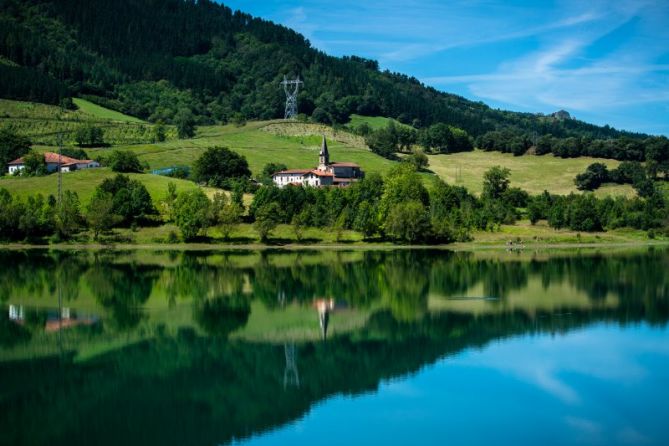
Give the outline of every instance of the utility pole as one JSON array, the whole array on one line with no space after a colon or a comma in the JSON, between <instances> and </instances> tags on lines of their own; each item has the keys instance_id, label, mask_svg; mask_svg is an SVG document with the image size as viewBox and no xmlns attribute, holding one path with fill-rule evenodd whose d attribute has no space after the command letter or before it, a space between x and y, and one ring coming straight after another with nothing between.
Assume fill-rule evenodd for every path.
<instances>
[{"instance_id":1,"label":"utility pole","mask_svg":"<svg viewBox=\"0 0 669 446\"><path fill-rule=\"evenodd\" d=\"M288 80L284 74L284 80L279 84L283 86L286 97L286 101L284 119L295 119L298 113L297 108L297 96L299 92L300 87L304 83L299 79L298 75L296 79Z\"/></svg>"},{"instance_id":2,"label":"utility pole","mask_svg":"<svg viewBox=\"0 0 669 446\"><path fill-rule=\"evenodd\" d=\"M63 210L62 209L62 154L63 136L62 132L58 134L57 138L58 150L58 203L59 211Z\"/></svg>"}]
</instances>

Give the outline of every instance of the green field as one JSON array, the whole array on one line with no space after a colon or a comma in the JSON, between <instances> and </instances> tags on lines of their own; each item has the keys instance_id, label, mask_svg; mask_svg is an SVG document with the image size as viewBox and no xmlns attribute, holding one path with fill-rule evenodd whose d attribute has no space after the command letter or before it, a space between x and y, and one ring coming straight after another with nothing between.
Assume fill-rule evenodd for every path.
<instances>
[{"instance_id":1,"label":"green field","mask_svg":"<svg viewBox=\"0 0 669 446\"><path fill-rule=\"evenodd\" d=\"M377 130L381 128L385 128L391 120L397 126L408 126L394 119L380 116L374 117L365 116L354 114L350 115L350 121L346 125L351 128L356 128L365 123L373 130Z\"/></svg>"},{"instance_id":2,"label":"green field","mask_svg":"<svg viewBox=\"0 0 669 446\"><path fill-rule=\"evenodd\" d=\"M311 124L290 125L294 130L293 134L280 134L274 131L266 131L267 127L282 124L275 121L249 123L241 128L233 125L200 127L195 138L186 140L174 140L158 144L131 145L123 147L136 152L141 161L146 161L152 169L181 165L191 165L203 152L206 148L214 146L226 146L245 156L253 173L258 175L268 162L281 162L292 168L312 168L317 165L323 130L323 126ZM327 134L331 160L356 162L361 165L366 172L387 172L394 163L373 153L361 142L356 142L356 138L345 132L334 133L330 128ZM91 156L104 155L108 149L90 150Z\"/></svg>"},{"instance_id":3,"label":"green field","mask_svg":"<svg viewBox=\"0 0 669 446\"><path fill-rule=\"evenodd\" d=\"M0 127L9 126L29 137L35 145L55 146L59 134L63 134L63 144L72 145L76 142L74 137L77 129L87 125L94 125L103 129L105 142L112 145L145 143L153 140L153 125L127 115L104 108L82 99L74 99L75 104L80 108L76 110L64 110L57 106L0 99ZM172 126L166 126L166 133L167 139L176 139L176 129Z\"/></svg>"},{"instance_id":4,"label":"green field","mask_svg":"<svg viewBox=\"0 0 669 446\"><path fill-rule=\"evenodd\" d=\"M574 179L577 174L584 172L587 166L595 162L605 163L610 169L617 167L619 161L585 157L564 159L555 157L551 155L538 156L528 155L516 157L508 153L477 151L445 155L429 155L429 169L451 184L460 185L478 194L482 189L482 180L484 172L494 165L500 165L511 170L511 185L535 194L546 190L555 194L566 194L578 191L574 183ZM634 196L635 192L630 185L618 185L608 184L603 186L594 193L599 196L610 195Z\"/></svg>"},{"instance_id":5,"label":"green field","mask_svg":"<svg viewBox=\"0 0 669 446\"><path fill-rule=\"evenodd\" d=\"M123 114L119 112L105 108L80 98L74 98L73 102L83 114L94 118L98 120L106 120L137 123L145 123L141 119Z\"/></svg>"},{"instance_id":6,"label":"green field","mask_svg":"<svg viewBox=\"0 0 669 446\"><path fill-rule=\"evenodd\" d=\"M6 189L12 194L22 198L39 193L45 196L57 194L58 175L53 174L48 176L38 177L0 177L0 188ZM81 203L85 206L92 196L96 187L106 178L112 177L117 174L106 168L80 170L63 174L63 190L72 190L78 193ZM166 196L167 185L170 181L176 183L178 192L199 187L194 183L189 181L170 178L163 176L147 174L128 174L132 179L136 179L145 185L155 204Z\"/></svg>"},{"instance_id":7,"label":"green field","mask_svg":"<svg viewBox=\"0 0 669 446\"><path fill-rule=\"evenodd\" d=\"M151 126L138 120L76 98L77 111L62 111L59 107L0 99L0 124L11 124L28 134L41 150L51 150L56 130L69 126L73 129L85 122L101 123L107 135L115 135L117 141L112 148L132 150L153 169L175 166L191 165L210 146L226 146L245 156L254 175L258 175L268 162L281 162L292 168L311 168L317 164L322 135L327 137L332 160L357 162L368 173L376 172L384 174L396 163L372 153L365 144L363 139L344 130L338 130L319 124L278 121L250 122L243 126L227 125L199 127L196 135L193 139L180 140L173 137L174 129L169 129L170 138L164 143L150 143ZM603 162L611 168L618 165L617 161L583 157L568 159L555 158L551 155L518 157L497 152L476 151L447 155L429 155L429 173L424 174L426 182L434 173L452 184L461 185L476 193L481 192L483 173L495 164L510 168L512 185L534 194L548 190L553 193L564 194L577 191L573 179L593 162ZM635 195L630 185L605 185L597 191L596 195ZM390 118L353 115L350 124L355 126L365 122L375 128L386 126ZM35 187L42 191L49 188L39 187L41 183L55 184L55 178L31 179L13 185L17 192ZM90 157L103 159L110 152L110 148L88 149Z\"/></svg>"}]
</instances>

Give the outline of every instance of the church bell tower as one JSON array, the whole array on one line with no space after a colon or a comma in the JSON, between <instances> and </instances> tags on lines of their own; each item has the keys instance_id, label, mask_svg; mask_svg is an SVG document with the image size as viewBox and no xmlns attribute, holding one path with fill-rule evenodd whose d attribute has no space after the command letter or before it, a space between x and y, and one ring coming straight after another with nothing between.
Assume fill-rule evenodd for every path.
<instances>
[{"instance_id":1,"label":"church bell tower","mask_svg":"<svg viewBox=\"0 0 669 446\"><path fill-rule=\"evenodd\" d=\"M329 154L326 139L324 134L322 140L322 144L321 149L319 155L319 163L318 170L323 171L327 171L328 167L330 163Z\"/></svg>"}]
</instances>

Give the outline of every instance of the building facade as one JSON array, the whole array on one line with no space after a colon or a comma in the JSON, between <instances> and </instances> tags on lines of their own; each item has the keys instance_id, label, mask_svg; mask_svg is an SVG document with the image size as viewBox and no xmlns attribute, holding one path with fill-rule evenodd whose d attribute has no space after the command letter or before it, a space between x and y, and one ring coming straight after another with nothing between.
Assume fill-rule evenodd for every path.
<instances>
[{"instance_id":1,"label":"building facade","mask_svg":"<svg viewBox=\"0 0 669 446\"><path fill-rule=\"evenodd\" d=\"M319 154L319 163L317 168L313 169L290 169L278 172L273 175L273 180L276 185L281 188L288 185L301 186L321 187L326 186L337 186L344 187L364 177L364 173L357 163L343 162L330 162L329 152L325 136L323 136L321 148Z\"/></svg>"},{"instance_id":2,"label":"building facade","mask_svg":"<svg viewBox=\"0 0 669 446\"><path fill-rule=\"evenodd\" d=\"M100 166L99 162L92 160L80 160L66 156L60 156L56 153L50 152L44 152L44 159L46 166L47 172L56 172L59 168L63 172L70 172L76 170L101 167ZM16 174L25 168L25 163L23 158L19 158L7 164L8 168L9 174Z\"/></svg>"}]
</instances>

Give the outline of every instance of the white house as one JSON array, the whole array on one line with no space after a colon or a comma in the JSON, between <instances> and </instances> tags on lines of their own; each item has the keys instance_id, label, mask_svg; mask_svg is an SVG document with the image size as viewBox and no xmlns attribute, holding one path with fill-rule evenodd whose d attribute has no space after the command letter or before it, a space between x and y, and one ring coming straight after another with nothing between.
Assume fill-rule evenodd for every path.
<instances>
[{"instance_id":1,"label":"white house","mask_svg":"<svg viewBox=\"0 0 669 446\"><path fill-rule=\"evenodd\" d=\"M49 152L45 152L44 156L46 167L48 172L58 171L59 165L62 172L69 172L80 169L96 168L101 166L98 162L93 160L80 160L66 156L59 157L58 153ZM23 158L20 158L13 161L8 164L8 170L10 174L14 174L25 168L25 163Z\"/></svg>"},{"instance_id":2,"label":"white house","mask_svg":"<svg viewBox=\"0 0 669 446\"><path fill-rule=\"evenodd\" d=\"M305 185L314 187L331 186L345 186L364 177L364 173L358 164L346 162L342 163L330 163L329 157L329 153L325 136L323 136L322 145L319 154L319 164L317 168L313 169L290 169L278 172L273 175L273 180L276 185L281 188L290 185L300 186Z\"/></svg>"}]
</instances>

